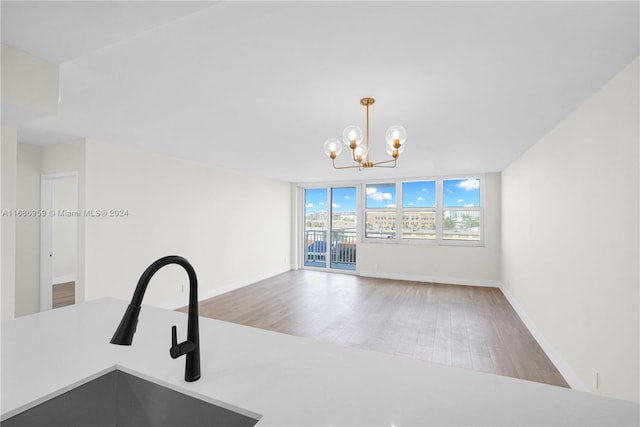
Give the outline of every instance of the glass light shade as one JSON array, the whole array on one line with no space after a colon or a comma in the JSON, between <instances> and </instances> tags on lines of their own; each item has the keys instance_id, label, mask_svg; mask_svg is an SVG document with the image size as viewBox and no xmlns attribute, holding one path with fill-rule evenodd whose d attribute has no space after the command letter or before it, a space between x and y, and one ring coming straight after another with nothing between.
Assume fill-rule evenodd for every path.
<instances>
[{"instance_id":1,"label":"glass light shade","mask_svg":"<svg viewBox=\"0 0 640 427\"><path fill-rule=\"evenodd\" d=\"M330 138L325 141L324 146L324 151L327 156L331 157L331 153L334 152L337 157L342 151L342 146L340 142L337 138Z\"/></svg>"},{"instance_id":2,"label":"glass light shade","mask_svg":"<svg viewBox=\"0 0 640 427\"><path fill-rule=\"evenodd\" d=\"M361 128L357 126L349 126L344 129L342 138L345 145L350 147L351 141L355 141L356 145L360 145L363 139L363 132Z\"/></svg>"},{"instance_id":3,"label":"glass light shade","mask_svg":"<svg viewBox=\"0 0 640 427\"><path fill-rule=\"evenodd\" d=\"M395 140L398 140L402 147L405 143L407 135L404 127L397 125L395 125L388 128L386 132L386 139L387 143L393 146Z\"/></svg>"},{"instance_id":4,"label":"glass light shade","mask_svg":"<svg viewBox=\"0 0 640 427\"><path fill-rule=\"evenodd\" d=\"M386 145L386 151L389 155L393 156L393 152L395 149L395 147L393 145L393 140L390 145L388 142ZM403 143L397 150L398 154L399 155L403 153L405 147Z\"/></svg>"},{"instance_id":5,"label":"glass light shade","mask_svg":"<svg viewBox=\"0 0 640 427\"><path fill-rule=\"evenodd\" d=\"M357 161L359 157L361 161L364 161L366 157L367 153L367 151L366 147L360 145L354 149L353 152L355 158Z\"/></svg>"}]
</instances>

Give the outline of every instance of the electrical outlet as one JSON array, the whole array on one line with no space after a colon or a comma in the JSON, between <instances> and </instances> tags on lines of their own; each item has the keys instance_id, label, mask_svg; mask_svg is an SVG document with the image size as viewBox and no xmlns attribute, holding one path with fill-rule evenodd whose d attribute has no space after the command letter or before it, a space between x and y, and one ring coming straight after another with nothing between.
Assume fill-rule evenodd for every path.
<instances>
[{"instance_id":1,"label":"electrical outlet","mask_svg":"<svg viewBox=\"0 0 640 427\"><path fill-rule=\"evenodd\" d=\"M600 381L599 376L599 372L594 368L592 368L592 384L595 390L599 390Z\"/></svg>"}]
</instances>

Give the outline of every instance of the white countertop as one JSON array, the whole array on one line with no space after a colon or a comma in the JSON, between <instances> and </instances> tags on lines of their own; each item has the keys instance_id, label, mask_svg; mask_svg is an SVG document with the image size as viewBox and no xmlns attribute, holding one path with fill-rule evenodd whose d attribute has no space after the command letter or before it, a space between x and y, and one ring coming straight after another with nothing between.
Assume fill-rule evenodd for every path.
<instances>
[{"instance_id":1,"label":"white countertop","mask_svg":"<svg viewBox=\"0 0 640 427\"><path fill-rule=\"evenodd\" d=\"M516 425L639 425L640 405L547 385L445 366L412 359L329 344L200 317L202 378L194 383L184 383L184 356L174 361L169 355L171 325L178 324L178 341L186 338L187 316L182 313L143 306L132 347L108 344L127 305L123 300L103 299L86 303L24 317L2 323L1 374L1 421L49 398L54 393L65 390L116 367L189 394L242 409L262 416L257 426L347 426Z\"/></svg>"}]
</instances>

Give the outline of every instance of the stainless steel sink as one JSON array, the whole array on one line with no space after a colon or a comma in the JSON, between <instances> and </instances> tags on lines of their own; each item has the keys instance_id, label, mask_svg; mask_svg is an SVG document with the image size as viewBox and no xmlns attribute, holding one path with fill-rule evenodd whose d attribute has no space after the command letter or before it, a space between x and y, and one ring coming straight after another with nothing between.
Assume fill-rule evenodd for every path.
<instances>
[{"instance_id":1,"label":"stainless steel sink","mask_svg":"<svg viewBox=\"0 0 640 427\"><path fill-rule=\"evenodd\" d=\"M103 427L181 427L211 427L215 426L242 427L254 426L259 419L195 398L119 370L114 370L10 418L2 422L2 427L24 426L29 427L45 426L50 427Z\"/></svg>"}]
</instances>

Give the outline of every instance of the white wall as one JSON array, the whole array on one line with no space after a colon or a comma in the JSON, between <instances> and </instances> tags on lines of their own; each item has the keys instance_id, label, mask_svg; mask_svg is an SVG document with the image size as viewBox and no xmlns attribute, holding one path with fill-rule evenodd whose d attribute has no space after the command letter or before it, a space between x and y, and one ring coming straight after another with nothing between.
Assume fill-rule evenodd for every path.
<instances>
[{"instance_id":1,"label":"white wall","mask_svg":"<svg viewBox=\"0 0 640 427\"><path fill-rule=\"evenodd\" d=\"M25 52L4 44L0 46L1 68L0 76L2 112L2 202L3 208L16 209L17 175L17 149L18 126L27 121L56 113L58 108L58 88L59 72L58 65L33 56ZM26 255L30 250L21 238L33 228L28 225L31 221L9 217L2 217L2 318L8 318L31 311L32 307L31 301L33 297L32 274L37 274L37 270L33 270L25 275L25 267L22 263L23 259L20 255ZM26 202L19 193L20 203ZM18 231L20 240L15 239Z\"/></svg>"},{"instance_id":2,"label":"white wall","mask_svg":"<svg viewBox=\"0 0 640 427\"><path fill-rule=\"evenodd\" d=\"M502 173L502 269L503 285L560 359L590 391L638 402L640 385L639 322L639 157L638 58ZM600 390L594 388L592 368L600 372Z\"/></svg>"},{"instance_id":3,"label":"white wall","mask_svg":"<svg viewBox=\"0 0 640 427\"><path fill-rule=\"evenodd\" d=\"M485 245L481 247L394 244L376 243L361 243L358 247L358 266L361 275L365 276L459 284L500 286L500 200L501 196L500 181L500 173L487 173L484 179L484 205L483 212Z\"/></svg>"},{"instance_id":4,"label":"white wall","mask_svg":"<svg viewBox=\"0 0 640 427\"><path fill-rule=\"evenodd\" d=\"M125 209L128 217L86 218L86 296L88 300L108 296L130 299L140 276L149 264L165 255L182 255L192 263L198 276L200 297L210 296L290 269L291 209L290 184L227 171L202 164L120 146L87 141L86 204L89 209ZM158 273L146 294L144 303L169 307L187 303L188 285L186 274L178 266L167 266Z\"/></svg>"},{"instance_id":5,"label":"white wall","mask_svg":"<svg viewBox=\"0 0 640 427\"><path fill-rule=\"evenodd\" d=\"M58 108L58 88L59 72L58 65L34 56L10 46L2 44L0 45L1 63L0 83L2 87L2 117L3 125L9 123L14 125L32 119L56 113Z\"/></svg>"},{"instance_id":6,"label":"white wall","mask_svg":"<svg viewBox=\"0 0 640 427\"><path fill-rule=\"evenodd\" d=\"M78 244L78 302L108 295L130 300L139 276L150 263L161 256L172 254L183 255L193 263L198 274L200 297L208 297L290 269L291 264L290 243L291 202L289 184L243 175L169 157L86 140L79 140L40 148L21 144L19 167L22 175L17 187L24 206L40 203L39 175L78 171L79 187L79 209L128 209L130 216L122 218L102 218L80 217ZM18 290L16 296L17 315L28 314L39 310L39 222L25 221L20 224L16 258ZM188 292L186 277L180 268L169 266L157 274L160 283L149 288L145 303L173 307L186 303ZM16 253L13 249L5 252L8 256ZM3 237L3 245L11 243ZM3 287L12 282L3 280ZM5 292L14 291L7 286Z\"/></svg>"},{"instance_id":7,"label":"white wall","mask_svg":"<svg viewBox=\"0 0 640 427\"><path fill-rule=\"evenodd\" d=\"M17 153L17 129L12 126L2 126L1 130L0 151L0 188L1 192L0 203L0 208L3 212L7 211L9 215L2 215L0 224L1 248L0 259L1 299L0 306L2 310L1 319L12 319L15 315L15 253L16 231L16 217L10 214L16 207Z\"/></svg>"},{"instance_id":8,"label":"white wall","mask_svg":"<svg viewBox=\"0 0 640 427\"><path fill-rule=\"evenodd\" d=\"M16 233L15 313L16 317L39 312L40 278L40 217L17 217ZM16 203L18 209L40 209L40 189L41 147L27 144L17 143L17 186Z\"/></svg>"}]
</instances>

